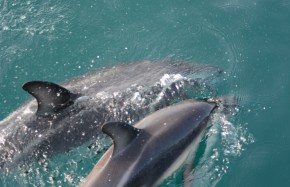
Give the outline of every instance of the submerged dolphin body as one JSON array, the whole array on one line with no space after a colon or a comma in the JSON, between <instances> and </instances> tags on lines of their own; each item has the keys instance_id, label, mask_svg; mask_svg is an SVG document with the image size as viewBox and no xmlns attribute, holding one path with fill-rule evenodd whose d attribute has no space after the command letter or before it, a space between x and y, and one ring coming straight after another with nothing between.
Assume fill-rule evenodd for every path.
<instances>
[{"instance_id":1,"label":"submerged dolphin body","mask_svg":"<svg viewBox=\"0 0 290 187\"><path fill-rule=\"evenodd\" d=\"M185 92L193 93L201 88L204 88L202 83L220 73L220 70L206 65L201 65L185 63L170 63L163 61L157 62L143 61L143 62L119 65L112 68L104 69L86 74L63 83L62 86L53 83L40 81L32 81L23 85L23 89L35 97L37 102L34 100L29 101L0 122L0 167L11 167L19 163L24 160L29 160L32 158L45 158L54 153L66 151L73 147L78 146L97 137L100 130L100 125L106 121L121 120L133 124L148 113L156 110L168 105L176 100L183 100L191 97Z\"/></svg>"},{"instance_id":2,"label":"submerged dolphin body","mask_svg":"<svg viewBox=\"0 0 290 187\"><path fill-rule=\"evenodd\" d=\"M119 122L113 122L105 123L102 127L102 131L108 135L113 139L113 145L103 156L98 162L81 187L130 187L134 186L139 187L149 187L158 185L167 177L175 171L186 159L190 152L194 153L191 149L194 144L198 144L209 119L210 115L217 105L215 102L211 102L195 100L186 100L186 101L173 105L155 112L146 117L134 126Z\"/></svg>"}]
</instances>

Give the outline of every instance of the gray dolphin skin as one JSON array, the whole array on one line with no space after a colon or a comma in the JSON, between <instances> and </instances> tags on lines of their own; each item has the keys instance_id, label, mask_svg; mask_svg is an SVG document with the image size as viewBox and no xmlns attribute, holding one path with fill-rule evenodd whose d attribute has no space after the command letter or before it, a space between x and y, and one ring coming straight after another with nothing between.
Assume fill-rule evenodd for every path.
<instances>
[{"instance_id":1,"label":"gray dolphin skin","mask_svg":"<svg viewBox=\"0 0 290 187\"><path fill-rule=\"evenodd\" d=\"M207 125L210 115L217 106L216 102L210 102L199 100L187 100L157 111L149 115L139 122L134 126L121 122L111 122L105 123L102 127L102 131L111 137L113 141L113 145L101 158L81 186L86 187L151 187L160 184L164 179L170 175L184 163L191 151L194 155L194 150L192 150L199 142Z\"/></svg>"},{"instance_id":2,"label":"gray dolphin skin","mask_svg":"<svg viewBox=\"0 0 290 187\"><path fill-rule=\"evenodd\" d=\"M177 100L183 100L193 97L186 93L197 93L201 89L211 92L210 86L206 87L205 82L221 73L220 69L205 65L195 64L183 62L151 61L143 61L131 63L123 64L109 68L104 68L67 81L59 85L54 83L42 81L31 81L24 84L23 89L36 98L28 101L0 122L0 168L9 168L14 167L18 164L34 160L36 158L46 158L51 155L56 153L60 153L83 144L84 142L95 141L100 131L100 127L104 122L120 120L130 124L132 124L141 119L147 114L169 105Z\"/></svg>"}]
</instances>

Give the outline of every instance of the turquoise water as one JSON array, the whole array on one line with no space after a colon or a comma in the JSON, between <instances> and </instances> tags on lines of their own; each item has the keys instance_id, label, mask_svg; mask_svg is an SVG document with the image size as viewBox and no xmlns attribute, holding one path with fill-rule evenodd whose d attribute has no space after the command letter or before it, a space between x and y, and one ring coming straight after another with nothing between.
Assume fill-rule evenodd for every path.
<instances>
[{"instance_id":1,"label":"turquoise water","mask_svg":"<svg viewBox=\"0 0 290 187\"><path fill-rule=\"evenodd\" d=\"M289 167L290 149L289 126L286 118L290 115L288 107L290 103L289 95L290 43L290 0L267 0L253 1L243 0L189 1L182 0L176 1L116 1L88 1L72 0L68 1L32 0L0 0L0 105L0 119L2 119L31 97L20 88L23 83L30 80L37 79L59 82L104 66L110 66L122 62L133 62L143 60L160 60L164 59L188 61L194 63L203 63L217 66L225 70L225 75L216 87L219 94L237 94L243 103L234 121L223 121L223 127L232 128L226 131L216 126L220 142L210 146L209 156L200 157L196 167L195 186L289 186L290 180ZM33 171L27 174L21 172L1 177L2 185L27 186L76 186L90 170L93 164L100 155L92 153L85 146L51 159L48 167L57 169L46 170L47 163L39 163L31 167ZM181 186L181 172L177 172L161 186ZM102 143L101 139L93 151L102 150ZM222 132L232 132L226 137Z\"/></svg>"}]
</instances>

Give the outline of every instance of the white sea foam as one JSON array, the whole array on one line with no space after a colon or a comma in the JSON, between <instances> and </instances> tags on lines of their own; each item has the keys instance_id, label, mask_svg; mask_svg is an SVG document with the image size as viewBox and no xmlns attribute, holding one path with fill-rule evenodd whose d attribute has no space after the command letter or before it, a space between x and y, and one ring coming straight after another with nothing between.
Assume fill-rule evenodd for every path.
<instances>
[{"instance_id":1,"label":"white sea foam","mask_svg":"<svg viewBox=\"0 0 290 187\"><path fill-rule=\"evenodd\" d=\"M177 81L181 80L186 79L185 77L180 74L165 74L161 77L160 82L161 86L165 86L164 87L168 86Z\"/></svg>"}]
</instances>

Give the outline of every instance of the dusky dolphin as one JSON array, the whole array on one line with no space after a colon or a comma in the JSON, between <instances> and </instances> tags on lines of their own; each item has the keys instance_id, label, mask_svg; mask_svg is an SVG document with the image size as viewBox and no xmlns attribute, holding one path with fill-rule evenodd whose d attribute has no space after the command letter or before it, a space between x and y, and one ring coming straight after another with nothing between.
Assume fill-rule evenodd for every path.
<instances>
[{"instance_id":1,"label":"dusky dolphin","mask_svg":"<svg viewBox=\"0 0 290 187\"><path fill-rule=\"evenodd\" d=\"M191 149L199 143L210 116L213 111L218 105L216 100L187 100L159 110L149 115L140 121L134 127L124 122L111 122L105 123L102 127L102 131L113 139L113 144L97 163L82 185L82 187L151 187L160 184L164 179L170 175L184 163L190 152L194 154L194 150Z\"/></svg>"},{"instance_id":2,"label":"dusky dolphin","mask_svg":"<svg viewBox=\"0 0 290 187\"><path fill-rule=\"evenodd\" d=\"M221 73L220 69L205 65L176 62L171 63L164 61L155 62L147 61L142 62L118 65L111 68L106 68L88 73L82 76L74 78L65 82L60 85L54 83L42 81L30 81L23 85L23 89L30 93L37 100L30 100L0 122L0 167L9 168L25 160L31 160L31 158L45 158L51 154L66 151L73 147L79 146L85 142L95 139L98 135L100 130L100 125L107 121L120 120L133 124L147 114L168 105L176 100L184 100L190 97L187 92L193 93L200 87L204 88L206 80Z\"/></svg>"}]
</instances>

